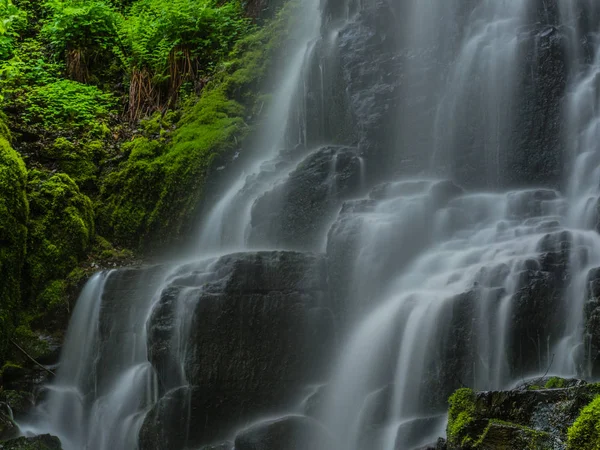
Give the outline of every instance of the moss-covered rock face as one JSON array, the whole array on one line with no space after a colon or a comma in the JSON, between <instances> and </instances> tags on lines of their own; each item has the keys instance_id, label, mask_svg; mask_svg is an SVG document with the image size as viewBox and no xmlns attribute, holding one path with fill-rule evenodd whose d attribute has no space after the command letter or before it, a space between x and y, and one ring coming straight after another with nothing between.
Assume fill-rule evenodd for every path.
<instances>
[{"instance_id":1,"label":"moss-covered rock face","mask_svg":"<svg viewBox=\"0 0 600 450\"><path fill-rule=\"evenodd\" d=\"M471 389L463 388L456 391L449 399L449 411L447 433L448 441L450 445L459 446L464 446L470 443L472 439L469 432L475 421L475 403L476 397L474 392Z\"/></svg>"},{"instance_id":2,"label":"moss-covered rock face","mask_svg":"<svg viewBox=\"0 0 600 450\"><path fill-rule=\"evenodd\" d=\"M13 328L17 305L19 305L21 296L20 285L21 271L25 260L27 236L27 223L29 215L29 209L26 194L26 169L21 157L14 151L8 141L7 131L0 118L0 281L0 357L5 352L8 345L8 340Z\"/></svg>"},{"instance_id":3,"label":"moss-covered rock face","mask_svg":"<svg viewBox=\"0 0 600 450\"><path fill-rule=\"evenodd\" d=\"M91 200L80 191L76 183L66 174L51 175L40 171L30 171L27 187L30 209L29 234L25 272L23 277L25 294L31 308L47 311L63 306L67 275L73 270L90 246L94 238L94 214Z\"/></svg>"},{"instance_id":4,"label":"moss-covered rock face","mask_svg":"<svg viewBox=\"0 0 600 450\"><path fill-rule=\"evenodd\" d=\"M541 379L517 389L510 391L480 392L476 393L469 389L459 389L448 399L450 404L447 431L447 450L531 450L564 449L568 439L567 450L578 450L597 449L600 441L600 427L596 428L600 421L600 401L594 400L600 392L600 384L588 384L579 380L568 380L556 377Z\"/></svg>"},{"instance_id":5,"label":"moss-covered rock face","mask_svg":"<svg viewBox=\"0 0 600 450\"><path fill-rule=\"evenodd\" d=\"M202 199L207 175L220 157L239 147L251 128L246 122L247 117L252 117L259 96L258 91L266 76L276 49L281 45L294 5L290 3L272 23L239 42L228 63L204 90L197 103L186 108L174 132L157 140L138 138L123 147L129 158L106 177L102 186L101 204L99 210L99 227L104 235L123 245L138 248L143 242L166 243L180 237L187 228Z\"/></svg>"}]
</instances>

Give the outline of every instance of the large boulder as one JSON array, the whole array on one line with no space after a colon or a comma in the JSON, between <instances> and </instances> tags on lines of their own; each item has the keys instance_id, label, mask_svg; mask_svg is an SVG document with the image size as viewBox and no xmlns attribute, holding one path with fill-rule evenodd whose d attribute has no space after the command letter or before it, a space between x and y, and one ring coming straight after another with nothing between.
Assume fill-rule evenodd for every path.
<instances>
[{"instance_id":1,"label":"large boulder","mask_svg":"<svg viewBox=\"0 0 600 450\"><path fill-rule=\"evenodd\" d=\"M586 384L584 381L542 377L510 391L501 391L475 392L466 388L461 388L450 397L450 406L447 433L447 450L459 450L476 449L497 450L564 449L568 431L579 415L582 408L590 403L600 393L600 386L596 384Z\"/></svg>"},{"instance_id":2,"label":"large boulder","mask_svg":"<svg viewBox=\"0 0 600 450\"><path fill-rule=\"evenodd\" d=\"M285 407L301 395L305 386L323 378L326 359L331 355L335 334L334 320L329 303L325 269L323 257L293 252L259 252L228 255L206 265L191 264L172 279L156 305L148 326L150 360L158 373L162 391L168 391L148 415L140 433L140 449L178 449L184 446L197 446L228 437L228 433L254 417ZM169 376L171 368L179 366L180 386L176 387L177 379ZM185 331L188 336L182 340L172 339Z\"/></svg>"}]
</instances>

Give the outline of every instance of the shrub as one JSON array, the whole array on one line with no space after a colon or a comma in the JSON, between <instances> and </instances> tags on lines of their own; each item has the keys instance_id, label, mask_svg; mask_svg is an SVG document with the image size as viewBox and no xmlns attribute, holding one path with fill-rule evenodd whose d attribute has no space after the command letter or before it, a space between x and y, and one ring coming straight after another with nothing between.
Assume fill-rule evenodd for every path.
<instances>
[{"instance_id":1,"label":"shrub","mask_svg":"<svg viewBox=\"0 0 600 450\"><path fill-rule=\"evenodd\" d=\"M104 63L107 57L112 58L114 49L118 44L118 28L122 19L110 3L100 0L51 0L46 3L46 7L50 10L50 18L41 29L41 36L48 42L57 58L66 60L66 74L74 80L84 82L88 80L90 67L97 62Z\"/></svg>"}]
</instances>

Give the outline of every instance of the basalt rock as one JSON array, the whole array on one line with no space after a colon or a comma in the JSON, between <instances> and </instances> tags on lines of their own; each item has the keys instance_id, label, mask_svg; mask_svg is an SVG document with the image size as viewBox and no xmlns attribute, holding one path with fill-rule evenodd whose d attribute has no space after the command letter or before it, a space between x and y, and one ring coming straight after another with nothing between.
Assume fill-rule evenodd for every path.
<instances>
[{"instance_id":1,"label":"basalt rock","mask_svg":"<svg viewBox=\"0 0 600 450\"><path fill-rule=\"evenodd\" d=\"M190 265L164 290L151 318L149 326L149 355L164 389L171 388L148 415L140 433L140 449L180 449L184 446L197 446L225 438L238 427L257 416L282 409L304 392L304 386L322 380L325 360L330 356L335 339L335 325L328 298L328 290L323 258L315 255L290 252L259 252L228 255L201 267ZM164 377L176 362L180 368L183 387L172 387L176 380ZM184 352L172 338L183 330L189 330ZM182 312L172 307L175 299L189 308Z\"/></svg>"},{"instance_id":2,"label":"basalt rock","mask_svg":"<svg viewBox=\"0 0 600 450\"><path fill-rule=\"evenodd\" d=\"M324 229L333 219L342 201L357 193L361 187L361 162L354 148L329 146L320 149L306 157L290 174L287 179L266 193L256 201L252 208L252 229L249 241L258 245L263 242L274 243L283 248L306 248L318 250L320 238L324 233ZM279 209L273 206L280 205Z\"/></svg>"}]
</instances>

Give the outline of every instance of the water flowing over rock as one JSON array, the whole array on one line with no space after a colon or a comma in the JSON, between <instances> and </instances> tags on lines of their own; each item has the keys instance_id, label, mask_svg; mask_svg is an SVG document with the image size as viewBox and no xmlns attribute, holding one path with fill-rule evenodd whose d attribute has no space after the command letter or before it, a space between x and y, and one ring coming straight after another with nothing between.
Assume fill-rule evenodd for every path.
<instances>
[{"instance_id":1,"label":"water flowing over rock","mask_svg":"<svg viewBox=\"0 0 600 450\"><path fill-rule=\"evenodd\" d=\"M45 399L20 426L25 435L50 432L59 436L66 450L175 450L187 448L254 450L288 449L369 450L457 449L451 408L446 442L448 398L457 388L477 413L471 428L461 431L491 449L520 448L528 441L542 448L564 448L565 430L598 387L577 382L554 390L515 386L525 380L546 380L548 376L591 378L600 374L600 42L600 8L593 0L325 0L302 0L288 53L266 117L232 181L205 212L198 234L179 262L99 273L84 288L72 319L57 378L47 388Z\"/></svg>"}]
</instances>

